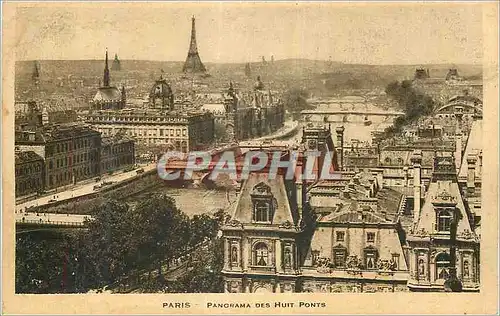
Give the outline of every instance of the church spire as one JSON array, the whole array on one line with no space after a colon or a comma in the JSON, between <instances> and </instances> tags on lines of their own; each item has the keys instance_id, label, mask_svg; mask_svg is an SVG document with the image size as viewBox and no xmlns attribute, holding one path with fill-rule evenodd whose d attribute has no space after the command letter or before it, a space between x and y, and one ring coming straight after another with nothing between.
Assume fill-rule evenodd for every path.
<instances>
[{"instance_id":1,"label":"church spire","mask_svg":"<svg viewBox=\"0 0 500 316\"><path fill-rule=\"evenodd\" d=\"M108 51L106 47L105 64L105 66L103 80L103 86L105 87L109 87L110 83L110 76L108 64Z\"/></svg>"}]
</instances>

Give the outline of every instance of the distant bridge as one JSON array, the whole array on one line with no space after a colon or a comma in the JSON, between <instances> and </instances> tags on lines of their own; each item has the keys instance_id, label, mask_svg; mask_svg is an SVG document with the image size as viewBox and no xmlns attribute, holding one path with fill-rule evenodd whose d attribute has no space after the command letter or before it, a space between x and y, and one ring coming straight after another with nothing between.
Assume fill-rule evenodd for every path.
<instances>
[{"instance_id":1,"label":"distant bridge","mask_svg":"<svg viewBox=\"0 0 500 316\"><path fill-rule=\"evenodd\" d=\"M352 122L361 123L367 121L371 121L371 118L377 117L393 118L406 115L405 113L398 111L385 111L351 110L325 110L317 109L315 110L305 110L301 112L302 116L305 121L328 122Z\"/></svg>"},{"instance_id":2,"label":"distant bridge","mask_svg":"<svg viewBox=\"0 0 500 316\"><path fill-rule=\"evenodd\" d=\"M376 116L401 116L405 114L404 112L396 111L370 111L348 110L344 111L342 110L303 110L300 114L307 115L353 115Z\"/></svg>"},{"instance_id":3,"label":"distant bridge","mask_svg":"<svg viewBox=\"0 0 500 316\"><path fill-rule=\"evenodd\" d=\"M16 213L16 233L22 233L36 230L59 229L66 229L85 228L85 219L91 220L93 218L87 215L65 214L43 213L38 214L30 213Z\"/></svg>"}]
</instances>

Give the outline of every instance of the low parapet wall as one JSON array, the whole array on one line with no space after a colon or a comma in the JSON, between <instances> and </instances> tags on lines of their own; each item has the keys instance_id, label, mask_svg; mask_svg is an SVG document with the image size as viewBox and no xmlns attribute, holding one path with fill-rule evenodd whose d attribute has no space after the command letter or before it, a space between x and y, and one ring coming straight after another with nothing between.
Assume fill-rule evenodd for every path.
<instances>
[{"instance_id":1,"label":"low parapet wall","mask_svg":"<svg viewBox=\"0 0 500 316\"><path fill-rule=\"evenodd\" d=\"M156 168L123 181L106 186L99 190L88 194L59 201L52 203L39 206L28 209L29 212L37 212L83 214L90 214L92 210L93 206L107 199L122 199L128 196L136 194L163 183L163 181L157 174Z\"/></svg>"}]
</instances>

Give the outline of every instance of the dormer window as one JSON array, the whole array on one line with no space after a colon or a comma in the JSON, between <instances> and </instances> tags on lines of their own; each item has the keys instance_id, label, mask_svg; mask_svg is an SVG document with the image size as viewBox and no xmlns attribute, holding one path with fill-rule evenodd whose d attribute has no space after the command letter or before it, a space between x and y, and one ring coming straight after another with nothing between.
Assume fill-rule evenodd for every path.
<instances>
[{"instance_id":1,"label":"dormer window","mask_svg":"<svg viewBox=\"0 0 500 316\"><path fill-rule=\"evenodd\" d=\"M270 223L272 221L276 204L273 195L269 186L261 182L254 187L252 191L251 195L253 206L253 221L258 222Z\"/></svg>"},{"instance_id":2,"label":"dormer window","mask_svg":"<svg viewBox=\"0 0 500 316\"><path fill-rule=\"evenodd\" d=\"M440 232L450 232L451 227L452 217L453 217L450 211L446 210L442 210L437 212L437 230Z\"/></svg>"}]
</instances>

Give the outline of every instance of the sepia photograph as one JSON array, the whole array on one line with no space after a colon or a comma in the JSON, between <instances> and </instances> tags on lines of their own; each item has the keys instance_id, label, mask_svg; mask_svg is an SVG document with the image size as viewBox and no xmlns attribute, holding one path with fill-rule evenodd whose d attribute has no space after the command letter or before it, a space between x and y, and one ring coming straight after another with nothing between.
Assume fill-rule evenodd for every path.
<instances>
[{"instance_id":1,"label":"sepia photograph","mask_svg":"<svg viewBox=\"0 0 500 316\"><path fill-rule=\"evenodd\" d=\"M204 313L226 312L245 313L335 313L335 305L344 303L341 295L373 301L369 293L386 293L379 298L390 301L405 292L411 302L431 302L434 294L460 303L464 312L486 300L492 314L498 292L498 156L498 4L493 2L399 3L218 2L194 3L18 3L10 6L8 18L4 17L3 124L2 166L3 228L9 226L9 239L3 238L5 268L3 273L18 302L28 294L59 301L43 294L70 294L79 298L120 297L120 302L135 298L134 312L139 312L147 294L157 294L156 313L191 313L194 305ZM454 293L472 295L470 307ZM67 313L78 308L60 306L52 310ZM277 300L273 295L303 293ZM202 294L221 293L202 300ZM232 293L246 293L234 301Z\"/></svg>"}]
</instances>

